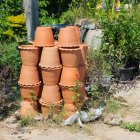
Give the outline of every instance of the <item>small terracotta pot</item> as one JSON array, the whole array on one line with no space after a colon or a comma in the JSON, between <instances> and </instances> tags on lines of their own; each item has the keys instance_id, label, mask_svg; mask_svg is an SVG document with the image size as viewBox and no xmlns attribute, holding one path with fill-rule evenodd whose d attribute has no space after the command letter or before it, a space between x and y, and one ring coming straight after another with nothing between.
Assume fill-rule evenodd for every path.
<instances>
[{"instance_id":1,"label":"small terracotta pot","mask_svg":"<svg viewBox=\"0 0 140 140\"><path fill-rule=\"evenodd\" d=\"M59 103L52 104L48 104L41 99L39 101L41 105L41 109L42 113L45 117L52 116L55 114L59 114L61 109L61 101L57 102Z\"/></svg>"},{"instance_id":2,"label":"small terracotta pot","mask_svg":"<svg viewBox=\"0 0 140 140\"><path fill-rule=\"evenodd\" d=\"M60 92L59 87L58 85L48 86L44 85L43 88L41 99L41 101L42 101L48 104L53 104L57 103L61 100L61 96Z\"/></svg>"},{"instance_id":3,"label":"small terracotta pot","mask_svg":"<svg viewBox=\"0 0 140 140\"><path fill-rule=\"evenodd\" d=\"M22 63L24 65L31 66L35 66L39 63L40 55L40 48L37 48L32 45L22 45L18 47L19 49L20 54Z\"/></svg>"},{"instance_id":4,"label":"small terracotta pot","mask_svg":"<svg viewBox=\"0 0 140 140\"><path fill-rule=\"evenodd\" d=\"M37 67L29 66L22 65L22 66L19 79L19 83L25 85L33 85L40 82L38 71L38 68Z\"/></svg>"},{"instance_id":5,"label":"small terracotta pot","mask_svg":"<svg viewBox=\"0 0 140 140\"><path fill-rule=\"evenodd\" d=\"M86 66L87 68L86 63L85 65L81 65L77 68L79 68L80 78L81 81L84 82L84 79L86 71Z\"/></svg>"},{"instance_id":6,"label":"small terracotta pot","mask_svg":"<svg viewBox=\"0 0 140 140\"><path fill-rule=\"evenodd\" d=\"M50 85L55 85L59 84L60 77L62 66L61 65L57 67L52 67L48 68L42 67L41 69L43 81L44 84L49 86Z\"/></svg>"},{"instance_id":7,"label":"small terracotta pot","mask_svg":"<svg viewBox=\"0 0 140 140\"><path fill-rule=\"evenodd\" d=\"M61 47L78 47L79 46L79 42L76 34L76 30L73 28L61 28L59 33L58 40L58 46Z\"/></svg>"},{"instance_id":8,"label":"small terracotta pot","mask_svg":"<svg viewBox=\"0 0 140 140\"><path fill-rule=\"evenodd\" d=\"M53 46L55 47L45 47L43 48L41 57L40 64L39 65L43 67L53 67L61 65L60 64L60 58L59 51L57 46Z\"/></svg>"},{"instance_id":9,"label":"small terracotta pot","mask_svg":"<svg viewBox=\"0 0 140 140\"><path fill-rule=\"evenodd\" d=\"M80 54L80 48L67 49L65 48L59 48L61 56L63 66L71 67L75 67L79 66Z\"/></svg>"},{"instance_id":10,"label":"small terracotta pot","mask_svg":"<svg viewBox=\"0 0 140 140\"><path fill-rule=\"evenodd\" d=\"M20 90L21 96L23 100L33 101L37 101L40 95L41 89L40 87L41 83L41 82L38 83L31 86L25 86L21 84L19 84L20 86Z\"/></svg>"},{"instance_id":11,"label":"small terracotta pot","mask_svg":"<svg viewBox=\"0 0 140 140\"><path fill-rule=\"evenodd\" d=\"M76 81L80 81L80 76L78 67L63 67L60 80L60 85L62 85L66 86L64 85L69 86L75 86L76 82Z\"/></svg>"},{"instance_id":12,"label":"small terracotta pot","mask_svg":"<svg viewBox=\"0 0 140 140\"><path fill-rule=\"evenodd\" d=\"M33 41L34 46L41 47L52 47L54 44L54 39L52 29L51 27L37 27L35 33L35 38L34 43Z\"/></svg>"},{"instance_id":13,"label":"small terracotta pot","mask_svg":"<svg viewBox=\"0 0 140 140\"><path fill-rule=\"evenodd\" d=\"M21 117L32 117L32 118L36 116L38 112L38 106L36 102L22 101L21 104Z\"/></svg>"},{"instance_id":14,"label":"small terracotta pot","mask_svg":"<svg viewBox=\"0 0 140 140\"><path fill-rule=\"evenodd\" d=\"M80 31L79 27L75 26L65 26L68 28L74 28L75 29L78 41L80 44Z\"/></svg>"},{"instance_id":15,"label":"small terracotta pot","mask_svg":"<svg viewBox=\"0 0 140 140\"><path fill-rule=\"evenodd\" d=\"M88 49L88 45L86 44L80 44L80 50L81 48L80 55L80 60L79 65L85 65L86 61L86 58Z\"/></svg>"}]
</instances>

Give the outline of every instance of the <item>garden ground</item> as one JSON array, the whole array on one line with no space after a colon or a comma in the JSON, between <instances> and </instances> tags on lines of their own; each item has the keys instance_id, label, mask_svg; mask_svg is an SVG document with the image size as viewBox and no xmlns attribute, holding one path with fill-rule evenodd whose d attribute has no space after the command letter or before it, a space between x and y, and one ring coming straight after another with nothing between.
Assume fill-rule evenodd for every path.
<instances>
[{"instance_id":1,"label":"garden ground","mask_svg":"<svg viewBox=\"0 0 140 140\"><path fill-rule=\"evenodd\" d=\"M126 91L122 90L117 93L113 95L116 100L120 102L121 108L113 114L109 113L103 115L103 119L98 120L95 122L90 122L89 124L85 124L85 128L80 128L76 125L64 127L59 126L55 124L49 124L43 125L42 123L38 123L37 127L33 126L24 127L20 127L19 121L15 121L15 120L14 116L11 116L3 121L0 122L0 129L1 127L0 136L0 140L47 140L45 139L52 140L71 140L69 139L76 140L94 140L92 139L99 140L140 140L140 133L136 132L130 132L130 131L120 127L121 126L117 125L118 121L122 121L134 123L139 123L140 117L140 81L139 81L134 85L136 86L132 88L128 91ZM123 87L120 88L123 89ZM117 118L116 120L114 119Z\"/></svg>"}]
</instances>

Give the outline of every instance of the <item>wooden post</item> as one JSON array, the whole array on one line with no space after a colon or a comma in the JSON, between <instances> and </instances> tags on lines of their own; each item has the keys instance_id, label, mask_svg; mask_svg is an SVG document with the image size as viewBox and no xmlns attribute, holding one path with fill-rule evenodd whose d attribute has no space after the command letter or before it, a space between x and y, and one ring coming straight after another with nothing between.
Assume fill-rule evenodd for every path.
<instances>
[{"instance_id":1,"label":"wooden post","mask_svg":"<svg viewBox=\"0 0 140 140\"><path fill-rule=\"evenodd\" d=\"M25 17L26 21L27 37L29 42L34 40L35 30L38 25L39 27L39 16L38 12L39 14L38 9L38 0L24 0L24 5Z\"/></svg>"}]
</instances>

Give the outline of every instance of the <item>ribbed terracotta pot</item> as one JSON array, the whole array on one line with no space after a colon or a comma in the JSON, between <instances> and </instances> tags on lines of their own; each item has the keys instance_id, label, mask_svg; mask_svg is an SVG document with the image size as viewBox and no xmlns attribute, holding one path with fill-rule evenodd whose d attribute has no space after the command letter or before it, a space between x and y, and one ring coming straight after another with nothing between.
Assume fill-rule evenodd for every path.
<instances>
[{"instance_id":1,"label":"ribbed terracotta pot","mask_svg":"<svg viewBox=\"0 0 140 140\"><path fill-rule=\"evenodd\" d=\"M71 49L63 48L59 48L61 56L63 66L70 67L75 67L79 66L80 56L80 48L69 48Z\"/></svg>"},{"instance_id":2,"label":"ribbed terracotta pot","mask_svg":"<svg viewBox=\"0 0 140 140\"><path fill-rule=\"evenodd\" d=\"M78 67L63 67L61 75L60 82L59 84L62 85L66 86L64 85L69 86L75 86L76 82L76 81L80 81L80 76Z\"/></svg>"},{"instance_id":3,"label":"ribbed terracotta pot","mask_svg":"<svg viewBox=\"0 0 140 140\"><path fill-rule=\"evenodd\" d=\"M51 27L37 27L35 33L35 38L34 43L33 41L34 46L41 47L52 47L54 44L54 39L52 29Z\"/></svg>"},{"instance_id":4,"label":"ribbed terracotta pot","mask_svg":"<svg viewBox=\"0 0 140 140\"><path fill-rule=\"evenodd\" d=\"M76 30L73 28L61 28L58 36L58 46L61 47L70 47L68 48L73 47L79 47L79 42L77 37Z\"/></svg>"},{"instance_id":5,"label":"ribbed terracotta pot","mask_svg":"<svg viewBox=\"0 0 140 140\"><path fill-rule=\"evenodd\" d=\"M53 67L61 65L60 64L60 58L59 51L57 46L53 46L55 47L45 47L43 48L41 57L40 64L39 65L43 67Z\"/></svg>"},{"instance_id":6,"label":"ribbed terracotta pot","mask_svg":"<svg viewBox=\"0 0 140 140\"><path fill-rule=\"evenodd\" d=\"M75 26L65 26L68 28L74 28L75 29L78 41L80 44L80 31L79 27Z\"/></svg>"},{"instance_id":7,"label":"ribbed terracotta pot","mask_svg":"<svg viewBox=\"0 0 140 140\"><path fill-rule=\"evenodd\" d=\"M80 60L79 65L85 65L86 61L86 58L88 49L88 45L83 43L84 44L80 44L80 50L81 48L80 55Z\"/></svg>"},{"instance_id":8,"label":"ribbed terracotta pot","mask_svg":"<svg viewBox=\"0 0 140 140\"><path fill-rule=\"evenodd\" d=\"M40 82L38 71L38 68L33 66L28 66L22 65L22 66L19 78L19 84L28 85L33 85Z\"/></svg>"},{"instance_id":9,"label":"ribbed terracotta pot","mask_svg":"<svg viewBox=\"0 0 140 140\"><path fill-rule=\"evenodd\" d=\"M86 63L85 65L81 65L78 67L80 75L80 81L84 82L84 79L86 71L86 66L87 68Z\"/></svg>"},{"instance_id":10,"label":"ribbed terracotta pot","mask_svg":"<svg viewBox=\"0 0 140 140\"><path fill-rule=\"evenodd\" d=\"M53 104L49 104L44 101L41 99L39 101L41 105L41 109L43 116L47 117L48 118L50 116L52 116L56 114L59 114L61 110L61 101L60 101L57 103Z\"/></svg>"},{"instance_id":11,"label":"ribbed terracotta pot","mask_svg":"<svg viewBox=\"0 0 140 140\"><path fill-rule=\"evenodd\" d=\"M19 84L20 88L20 90L21 96L23 100L33 101L37 101L40 95L41 91L41 85L40 87L41 83L41 82L38 83L31 86L26 86L28 85L25 86L21 84Z\"/></svg>"},{"instance_id":12,"label":"ribbed terracotta pot","mask_svg":"<svg viewBox=\"0 0 140 140\"><path fill-rule=\"evenodd\" d=\"M41 69L43 81L44 84L49 86L50 85L55 85L59 84L60 77L62 66L61 65L57 67L47 67L49 68L42 67Z\"/></svg>"},{"instance_id":13,"label":"ribbed terracotta pot","mask_svg":"<svg viewBox=\"0 0 140 140\"><path fill-rule=\"evenodd\" d=\"M31 118L36 116L38 112L38 106L36 102L22 101L21 104L21 117L31 117Z\"/></svg>"},{"instance_id":14,"label":"ribbed terracotta pot","mask_svg":"<svg viewBox=\"0 0 140 140\"><path fill-rule=\"evenodd\" d=\"M18 47L19 49L21 60L23 65L32 66L37 66L39 62L40 56L40 48L37 48L32 45L22 45Z\"/></svg>"}]
</instances>

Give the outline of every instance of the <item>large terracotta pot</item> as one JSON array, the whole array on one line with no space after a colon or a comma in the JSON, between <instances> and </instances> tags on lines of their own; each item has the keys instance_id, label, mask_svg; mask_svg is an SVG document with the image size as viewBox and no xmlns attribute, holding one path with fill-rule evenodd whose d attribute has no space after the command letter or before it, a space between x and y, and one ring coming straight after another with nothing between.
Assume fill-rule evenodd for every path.
<instances>
[{"instance_id":1,"label":"large terracotta pot","mask_svg":"<svg viewBox=\"0 0 140 140\"><path fill-rule=\"evenodd\" d=\"M39 65L43 67L53 67L61 65L60 64L60 58L59 51L57 46L53 46L55 47L45 47L43 48L41 57L40 64Z\"/></svg>"},{"instance_id":2,"label":"large terracotta pot","mask_svg":"<svg viewBox=\"0 0 140 140\"><path fill-rule=\"evenodd\" d=\"M43 115L48 118L50 116L52 116L56 114L59 114L61 110L61 101L58 102L54 104L49 104L44 101L41 99L39 101L41 105L41 110Z\"/></svg>"},{"instance_id":3,"label":"large terracotta pot","mask_svg":"<svg viewBox=\"0 0 140 140\"><path fill-rule=\"evenodd\" d=\"M38 112L38 106L36 102L22 101L21 104L21 117L31 117L31 118L36 116Z\"/></svg>"},{"instance_id":4,"label":"large terracotta pot","mask_svg":"<svg viewBox=\"0 0 140 140\"><path fill-rule=\"evenodd\" d=\"M32 85L36 84L40 82L38 71L38 68L33 66L28 66L22 65L22 66L19 79L19 84L28 85Z\"/></svg>"},{"instance_id":5,"label":"large terracotta pot","mask_svg":"<svg viewBox=\"0 0 140 140\"><path fill-rule=\"evenodd\" d=\"M78 67L63 67L60 80L60 85L62 85L66 86L64 85L69 86L75 86L76 82L76 81L80 81L80 76Z\"/></svg>"},{"instance_id":6,"label":"large terracotta pot","mask_svg":"<svg viewBox=\"0 0 140 140\"><path fill-rule=\"evenodd\" d=\"M61 28L59 33L58 40L58 46L61 47L79 47L79 42L76 34L76 30L73 28Z\"/></svg>"},{"instance_id":7,"label":"large terracotta pot","mask_svg":"<svg viewBox=\"0 0 140 140\"><path fill-rule=\"evenodd\" d=\"M40 95L41 91L41 85L40 87L41 83L41 82L38 83L31 86L25 86L21 84L19 84L20 88L20 90L21 96L23 100L33 101L37 101Z\"/></svg>"},{"instance_id":8,"label":"large terracotta pot","mask_svg":"<svg viewBox=\"0 0 140 140\"><path fill-rule=\"evenodd\" d=\"M43 88L41 99L41 101L42 101L48 104L53 104L57 103L61 100L61 96L59 88L59 86L57 85L48 86L44 85Z\"/></svg>"},{"instance_id":9,"label":"large terracotta pot","mask_svg":"<svg viewBox=\"0 0 140 140\"><path fill-rule=\"evenodd\" d=\"M80 31L79 27L75 26L65 26L68 28L74 28L75 29L78 41L80 44Z\"/></svg>"},{"instance_id":10,"label":"large terracotta pot","mask_svg":"<svg viewBox=\"0 0 140 140\"><path fill-rule=\"evenodd\" d=\"M80 48L75 48L71 49L73 48L68 49L64 48L59 48L61 55L62 62L63 66L71 67L75 67L79 66L80 54Z\"/></svg>"},{"instance_id":11,"label":"large terracotta pot","mask_svg":"<svg viewBox=\"0 0 140 140\"><path fill-rule=\"evenodd\" d=\"M49 68L42 67L41 69L43 81L44 84L49 86L50 85L55 85L59 84L60 77L62 66L61 65L57 67L47 67Z\"/></svg>"},{"instance_id":12,"label":"large terracotta pot","mask_svg":"<svg viewBox=\"0 0 140 140\"><path fill-rule=\"evenodd\" d=\"M86 64L85 65L81 65L77 68L79 68L80 77L80 81L83 82L84 82L84 79L87 67Z\"/></svg>"},{"instance_id":13,"label":"large terracotta pot","mask_svg":"<svg viewBox=\"0 0 140 140\"><path fill-rule=\"evenodd\" d=\"M52 47L54 44L54 39L52 29L51 27L37 27L35 33L35 38L34 43L33 41L34 46L41 47L47 47L45 46L49 47Z\"/></svg>"},{"instance_id":14,"label":"large terracotta pot","mask_svg":"<svg viewBox=\"0 0 140 140\"><path fill-rule=\"evenodd\" d=\"M63 101L64 99L64 103L71 104L77 104L78 106L78 102L81 101L81 100L83 97L84 96L80 93L81 89L80 87L79 89L79 94L81 94L80 96L75 92L71 90L73 87L61 86Z\"/></svg>"},{"instance_id":15,"label":"large terracotta pot","mask_svg":"<svg viewBox=\"0 0 140 140\"><path fill-rule=\"evenodd\" d=\"M22 63L24 65L31 66L35 66L39 63L40 55L40 48L37 48L32 45L22 45L18 47L19 49L20 54Z\"/></svg>"}]
</instances>

